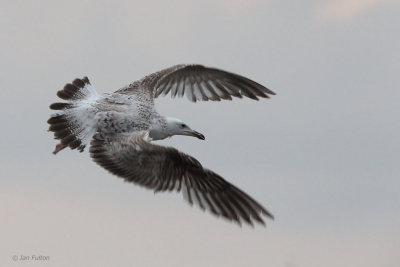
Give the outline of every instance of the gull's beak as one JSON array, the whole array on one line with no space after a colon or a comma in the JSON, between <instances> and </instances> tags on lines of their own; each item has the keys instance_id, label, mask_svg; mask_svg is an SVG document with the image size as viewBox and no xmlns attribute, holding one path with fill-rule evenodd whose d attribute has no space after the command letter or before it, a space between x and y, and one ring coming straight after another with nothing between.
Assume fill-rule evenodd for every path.
<instances>
[{"instance_id":1,"label":"gull's beak","mask_svg":"<svg viewBox=\"0 0 400 267\"><path fill-rule=\"evenodd\" d=\"M190 132L186 132L188 133L186 134L194 137L197 137L198 139L205 140L205 136L202 134L196 131L192 130Z\"/></svg>"}]
</instances>

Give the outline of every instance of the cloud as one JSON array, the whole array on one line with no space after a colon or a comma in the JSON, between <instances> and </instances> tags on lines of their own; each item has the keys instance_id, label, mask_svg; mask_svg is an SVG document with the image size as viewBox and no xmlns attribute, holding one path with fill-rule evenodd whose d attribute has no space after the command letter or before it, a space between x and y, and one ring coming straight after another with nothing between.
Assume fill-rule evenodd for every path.
<instances>
[{"instance_id":1,"label":"cloud","mask_svg":"<svg viewBox=\"0 0 400 267\"><path fill-rule=\"evenodd\" d=\"M318 9L317 14L318 18L323 20L336 21L347 21L361 15L371 9L382 5L387 4L400 3L400 0L332 0L334 1L329 1L322 4Z\"/></svg>"}]
</instances>

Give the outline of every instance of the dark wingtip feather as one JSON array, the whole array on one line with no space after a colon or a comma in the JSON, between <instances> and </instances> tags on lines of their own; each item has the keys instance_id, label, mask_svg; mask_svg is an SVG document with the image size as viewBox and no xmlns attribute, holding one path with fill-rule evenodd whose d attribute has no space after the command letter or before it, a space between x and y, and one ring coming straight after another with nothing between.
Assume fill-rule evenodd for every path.
<instances>
[{"instance_id":1,"label":"dark wingtip feather","mask_svg":"<svg viewBox=\"0 0 400 267\"><path fill-rule=\"evenodd\" d=\"M265 87L263 87L265 93L272 95L276 95L276 93L269 89Z\"/></svg>"},{"instance_id":2,"label":"dark wingtip feather","mask_svg":"<svg viewBox=\"0 0 400 267\"><path fill-rule=\"evenodd\" d=\"M73 96L72 94L64 90L61 90L57 92L57 96L61 98L61 99L68 100L72 98Z\"/></svg>"},{"instance_id":3,"label":"dark wingtip feather","mask_svg":"<svg viewBox=\"0 0 400 267\"><path fill-rule=\"evenodd\" d=\"M72 149L78 148L81 144L81 141L77 139L75 140L70 143L69 142L69 147Z\"/></svg>"},{"instance_id":4,"label":"dark wingtip feather","mask_svg":"<svg viewBox=\"0 0 400 267\"><path fill-rule=\"evenodd\" d=\"M51 108L49 109L55 110L59 110L68 109L72 107L72 104L68 103L64 103L56 102L58 103L54 103L49 106Z\"/></svg>"},{"instance_id":5,"label":"dark wingtip feather","mask_svg":"<svg viewBox=\"0 0 400 267\"><path fill-rule=\"evenodd\" d=\"M81 79L76 79L71 83L74 85L79 88L83 88L85 86L85 82Z\"/></svg>"},{"instance_id":6,"label":"dark wingtip feather","mask_svg":"<svg viewBox=\"0 0 400 267\"><path fill-rule=\"evenodd\" d=\"M49 132L50 131L54 132L62 130L68 127L69 126L65 123L57 123L55 124L51 124L49 128Z\"/></svg>"},{"instance_id":7,"label":"dark wingtip feather","mask_svg":"<svg viewBox=\"0 0 400 267\"><path fill-rule=\"evenodd\" d=\"M66 123L67 121L67 120L64 115L58 115L50 117L47 121L48 124Z\"/></svg>"},{"instance_id":8,"label":"dark wingtip feather","mask_svg":"<svg viewBox=\"0 0 400 267\"><path fill-rule=\"evenodd\" d=\"M87 76L86 76L82 78L82 81L86 84L90 84L90 82Z\"/></svg>"},{"instance_id":9,"label":"dark wingtip feather","mask_svg":"<svg viewBox=\"0 0 400 267\"><path fill-rule=\"evenodd\" d=\"M69 135L61 139L61 143L64 145L68 145L75 140L75 136L71 135Z\"/></svg>"},{"instance_id":10,"label":"dark wingtip feather","mask_svg":"<svg viewBox=\"0 0 400 267\"><path fill-rule=\"evenodd\" d=\"M70 83L69 83L65 85L62 91L64 91L72 95L76 94L75 93L79 91L79 88L76 86Z\"/></svg>"},{"instance_id":11,"label":"dark wingtip feather","mask_svg":"<svg viewBox=\"0 0 400 267\"><path fill-rule=\"evenodd\" d=\"M269 212L263 208L261 212L263 214L273 220L276 218Z\"/></svg>"},{"instance_id":12,"label":"dark wingtip feather","mask_svg":"<svg viewBox=\"0 0 400 267\"><path fill-rule=\"evenodd\" d=\"M71 83L66 84L63 89L57 92L57 96L65 100L69 100L73 99L75 100L84 97L84 93L80 92L85 88L85 84L90 84L89 79L85 77L81 79L77 78Z\"/></svg>"},{"instance_id":13,"label":"dark wingtip feather","mask_svg":"<svg viewBox=\"0 0 400 267\"><path fill-rule=\"evenodd\" d=\"M55 137L55 139L62 139L68 136L69 134L70 136L70 132L69 129L63 129L54 133Z\"/></svg>"}]
</instances>

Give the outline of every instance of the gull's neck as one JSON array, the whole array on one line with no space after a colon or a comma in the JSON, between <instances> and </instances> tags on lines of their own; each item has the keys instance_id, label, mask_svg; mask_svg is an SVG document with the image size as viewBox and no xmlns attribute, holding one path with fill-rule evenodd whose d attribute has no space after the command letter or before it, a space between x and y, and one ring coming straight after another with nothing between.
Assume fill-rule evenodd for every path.
<instances>
[{"instance_id":1,"label":"gull's neck","mask_svg":"<svg viewBox=\"0 0 400 267\"><path fill-rule=\"evenodd\" d=\"M167 122L167 118L157 113L158 114L154 114L151 120L149 132L149 137L153 140L161 140L166 138L170 136L168 131Z\"/></svg>"}]
</instances>

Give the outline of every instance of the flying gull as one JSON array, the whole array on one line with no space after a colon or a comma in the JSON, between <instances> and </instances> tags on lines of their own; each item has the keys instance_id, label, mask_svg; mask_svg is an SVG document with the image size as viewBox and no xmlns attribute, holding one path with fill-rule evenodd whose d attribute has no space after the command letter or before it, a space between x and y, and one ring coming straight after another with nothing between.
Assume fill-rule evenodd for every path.
<instances>
[{"instance_id":1,"label":"flying gull","mask_svg":"<svg viewBox=\"0 0 400 267\"><path fill-rule=\"evenodd\" d=\"M255 222L265 225L262 215L273 219L273 215L255 200L211 170L204 168L198 160L174 148L157 145L151 142L176 135L192 136L204 140L204 135L191 129L187 124L178 119L161 115L155 110L154 99L161 95L170 94L172 98L186 96L191 102L230 100L234 97L242 98L244 96L252 99L267 98L275 93L263 86L245 77L218 69L205 67L201 65L177 65L149 75L110 94L99 95L87 78L76 79L57 92L57 96L67 102L50 104L50 109L59 111L48 119L50 126L49 131L54 132L55 139L60 140L53 153L55 154L67 147L83 152L86 146L90 143L90 155L95 162L110 172L126 180L155 191L182 191L185 199L191 204L196 204L203 210L207 210L213 214L238 223L246 222L251 225Z\"/></svg>"}]
</instances>

